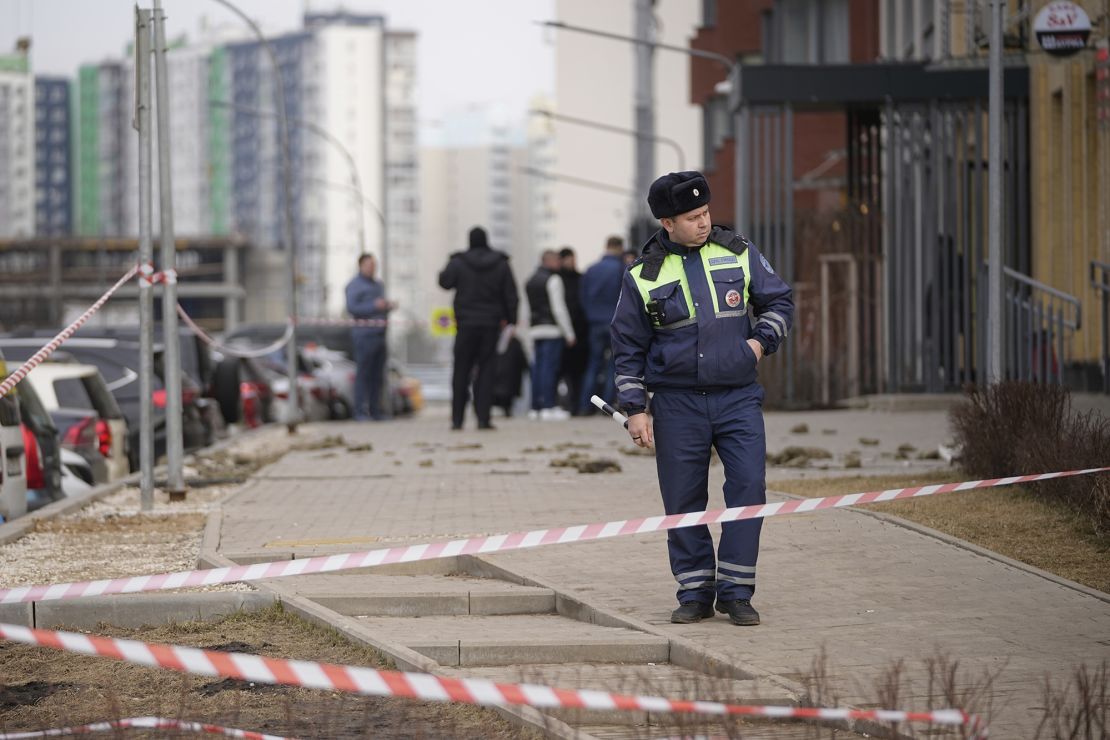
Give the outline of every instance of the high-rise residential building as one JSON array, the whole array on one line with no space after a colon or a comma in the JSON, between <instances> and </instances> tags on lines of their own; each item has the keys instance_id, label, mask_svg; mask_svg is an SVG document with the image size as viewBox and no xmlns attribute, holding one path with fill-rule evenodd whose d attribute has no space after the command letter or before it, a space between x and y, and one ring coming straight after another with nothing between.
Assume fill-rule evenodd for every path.
<instances>
[{"instance_id":1,"label":"high-rise residential building","mask_svg":"<svg viewBox=\"0 0 1110 740\"><path fill-rule=\"evenodd\" d=\"M568 31L556 31L554 37L556 86L553 112L580 120L555 119L552 194L556 243L574 246L588 262L601 253L607 235L628 233L638 205L646 198L646 193L633 192L636 138L630 133L634 127L635 44ZM701 110L690 102L690 58L661 48L653 54L655 135L677 142L678 148L659 140L655 147L655 170L659 174L679 169L684 164L689 170L701 167ZM635 36L635 3L631 0L601 3L594 0L555 0L555 20L624 36ZM656 0L652 9L657 42L685 47L696 31L700 15L699 3L683 0ZM590 126L590 122L625 129L626 134Z\"/></svg>"},{"instance_id":2,"label":"high-rise residential building","mask_svg":"<svg viewBox=\"0 0 1110 740\"><path fill-rule=\"evenodd\" d=\"M34 128L34 87L28 58L29 42L21 39L14 53L0 56L0 237L31 236L35 226L35 151Z\"/></svg>"},{"instance_id":3,"label":"high-rise residential building","mask_svg":"<svg viewBox=\"0 0 1110 740\"><path fill-rule=\"evenodd\" d=\"M529 146L529 135L524 124L511 125L508 116L478 108L451 113L451 127L420 151L421 187L421 216L418 263L425 266L419 281L419 305L430 307L450 304L450 296L438 287L437 274L453 251L466 250L469 229L479 225L486 230L491 246L508 254L519 279L532 268L540 249L556 245L549 243L537 243L533 226L534 189L545 185L528 174L532 156Z\"/></svg>"},{"instance_id":4,"label":"high-rise residential building","mask_svg":"<svg viewBox=\"0 0 1110 740\"><path fill-rule=\"evenodd\" d=\"M134 137L132 126L133 94L127 95L128 77L121 61L104 61L100 63L83 65L78 72L76 98L76 126L78 131L75 164L75 221L76 233L81 236L119 236L127 234L124 201L128 174L134 172L128 145Z\"/></svg>"},{"instance_id":5,"label":"high-rise residential building","mask_svg":"<svg viewBox=\"0 0 1110 740\"><path fill-rule=\"evenodd\" d=\"M67 78L38 76L35 81L35 234L41 236L56 236L73 234L73 192L73 153L71 107L71 82Z\"/></svg>"},{"instance_id":6,"label":"high-rise residential building","mask_svg":"<svg viewBox=\"0 0 1110 740\"><path fill-rule=\"evenodd\" d=\"M415 94L417 68L416 64L417 36L414 32L388 31L385 38L385 100L386 110L385 133L386 178L384 211L386 219L385 239L389 242L386 280L389 294L399 302L402 315L423 320L423 305L419 299L419 279L423 271L416 255L420 226L420 210L419 153ZM365 207L370 216L368 203Z\"/></svg>"},{"instance_id":7,"label":"high-rise residential building","mask_svg":"<svg viewBox=\"0 0 1110 740\"><path fill-rule=\"evenodd\" d=\"M385 258L387 281L394 279L393 266L408 262L401 257L392 261L394 241L385 242L394 203L404 206L395 230L410 235L418 206L415 159L413 154L415 118L412 92L415 76L414 36L400 34L390 43L382 16L337 12L305 14L305 29L270 40L282 69L287 110L290 116L289 151L293 174L291 203L297 243L301 312L307 315L341 315L345 306L344 286L356 272L358 254L364 250ZM280 176L280 148L276 120L260 118L237 107L231 115L232 202L235 228L260 244L282 245L283 195ZM258 44L252 42L228 45L229 91L236 104L273 111L272 74ZM398 128L395 136L388 133L393 104ZM400 55L395 69L390 69L390 48ZM406 245L403 238L397 248L403 256ZM389 177L390 201L384 198Z\"/></svg>"},{"instance_id":8,"label":"high-rise residential building","mask_svg":"<svg viewBox=\"0 0 1110 740\"><path fill-rule=\"evenodd\" d=\"M288 155L291 172L289 203L297 252L299 312L309 316L342 315L345 309L344 287L357 270L357 257L362 250L383 257L390 289L405 303L414 300L415 269L410 258L415 246L419 206L415 100L416 34L387 30L383 16L341 12L305 14L303 29L268 38L280 67L288 121ZM263 44L256 40L230 40L227 29L203 29L199 43L171 42L167 52L175 233L184 236L240 234L261 248L285 249L285 199L273 69ZM82 67L77 81L76 228L83 235L135 235L138 227L137 137L130 124L134 95L134 61L130 58ZM158 227L158 197L154 198L153 216ZM152 164L157 182L157 156Z\"/></svg>"}]
</instances>

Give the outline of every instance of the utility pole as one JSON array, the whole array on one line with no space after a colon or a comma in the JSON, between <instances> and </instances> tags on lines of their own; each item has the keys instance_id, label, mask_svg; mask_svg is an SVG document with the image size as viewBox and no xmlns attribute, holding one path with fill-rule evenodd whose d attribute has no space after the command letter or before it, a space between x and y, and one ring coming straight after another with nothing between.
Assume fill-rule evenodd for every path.
<instances>
[{"instance_id":1,"label":"utility pole","mask_svg":"<svg viewBox=\"0 0 1110 740\"><path fill-rule=\"evenodd\" d=\"M988 112L989 146L988 172L989 176L989 220L988 287L988 313L987 332L988 352L986 374L988 384L996 384L1003 379L1002 351L1003 314L1002 309L1002 227L1003 194L1002 189L1002 150L1003 82L1002 53L1005 0L991 0L991 20L989 62L989 108Z\"/></svg>"},{"instance_id":2,"label":"utility pole","mask_svg":"<svg viewBox=\"0 0 1110 740\"><path fill-rule=\"evenodd\" d=\"M296 323L297 312L296 235L292 210L292 183L291 156L283 76L275 52L258 25L245 12L228 0L213 0L237 15L253 32L267 56L273 72L273 83L279 134L278 146L281 158L283 203L283 235L288 276L288 319L291 324L290 338L286 350L286 370L289 388L288 418L284 420L290 434L295 433L300 417L300 395L298 385Z\"/></svg>"},{"instance_id":3,"label":"utility pole","mask_svg":"<svg viewBox=\"0 0 1110 740\"><path fill-rule=\"evenodd\" d=\"M143 512L153 509L153 401L152 396L153 352L153 285L150 279L152 270L152 138L150 108L150 91L151 11L135 6L135 68L136 76L135 125L139 135L138 161L139 203L139 253L140 273L139 280L140 368L139 372L140 412L140 502Z\"/></svg>"},{"instance_id":4,"label":"utility pole","mask_svg":"<svg viewBox=\"0 0 1110 740\"><path fill-rule=\"evenodd\" d=\"M649 217L646 202L647 193L655 176L655 121L653 88L654 78L654 27L653 10L654 0L632 0L634 4L634 37L638 42L633 47L635 63L634 105L635 157L633 208L632 238L634 245L640 245L647 239Z\"/></svg>"},{"instance_id":5,"label":"utility pole","mask_svg":"<svg viewBox=\"0 0 1110 740\"><path fill-rule=\"evenodd\" d=\"M158 139L161 243L161 268L167 277L163 284L162 318L164 351L164 376L166 396L167 464L167 489L171 501L185 500L185 487L183 473L183 411L180 348L177 311L176 250L174 237L168 83L166 55L165 14L160 0L154 0L154 49Z\"/></svg>"}]
</instances>

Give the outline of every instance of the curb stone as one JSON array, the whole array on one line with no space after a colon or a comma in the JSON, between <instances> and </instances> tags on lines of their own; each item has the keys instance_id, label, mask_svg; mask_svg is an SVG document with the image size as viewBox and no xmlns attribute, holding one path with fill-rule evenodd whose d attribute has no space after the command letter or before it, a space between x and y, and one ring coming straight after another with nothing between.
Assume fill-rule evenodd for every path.
<instances>
[{"instance_id":1,"label":"curb stone","mask_svg":"<svg viewBox=\"0 0 1110 740\"><path fill-rule=\"evenodd\" d=\"M1076 591L1104 602L1110 604L1110 593L1106 593L1009 557L946 533L895 515L872 510L862 507L841 507L845 510L871 517L880 521L907 529L998 562L1024 572L1040 577L1053 583ZM768 489L767 493L793 499L804 499L809 497Z\"/></svg>"},{"instance_id":2,"label":"curb stone","mask_svg":"<svg viewBox=\"0 0 1110 740\"><path fill-rule=\"evenodd\" d=\"M400 669L465 678L465 672L451 670L404 646L385 641L354 619L337 613L293 592L290 588L273 583L255 582L255 587L274 596L285 608L307 621L336 630L352 641L373 648L389 658ZM566 723L551 717L530 706L485 707L493 710L515 725L538 731L549 737L567 740L592 740L592 736L577 730ZM203 567L228 567L237 565L210 546L219 542L219 523L223 516L218 510L210 516L201 545L199 564Z\"/></svg>"}]
</instances>

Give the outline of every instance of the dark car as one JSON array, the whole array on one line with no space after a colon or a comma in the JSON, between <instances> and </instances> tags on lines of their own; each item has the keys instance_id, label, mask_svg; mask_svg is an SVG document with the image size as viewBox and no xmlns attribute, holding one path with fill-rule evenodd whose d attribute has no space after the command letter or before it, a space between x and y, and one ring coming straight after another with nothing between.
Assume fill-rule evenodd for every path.
<instances>
[{"instance_id":1,"label":"dark car","mask_svg":"<svg viewBox=\"0 0 1110 740\"><path fill-rule=\"evenodd\" d=\"M129 450L131 469L136 470L138 466L140 423L139 364L139 343L113 338L73 337L65 342L64 353L79 362L90 364L98 368L128 423L130 438ZM199 390L186 382L183 376L183 444L186 450L196 449L211 443L212 437L204 422L202 411L195 402L200 397ZM162 377L162 351L160 345L156 345L154 351L154 376L152 380L154 441L155 457L165 455L166 435L164 405L165 395ZM7 355L22 362L36 352L45 341L40 335L20 336L7 335L0 338L0 348Z\"/></svg>"},{"instance_id":2,"label":"dark car","mask_svg":"<svg viewBox=\"0 0 1110 740\"><path fill-rule=\"evenodd\" d=\"M209 442L223 432L226 421L235 421L222 414L223 406L219 401L220 393L227 394L235 390L215 387L216 373L215 362L210 349L194 332L187 328L178 328L179 359L182 370L182 386L183 406L195 405L199 417L205 428L204 436ZM137 325L110 327L83 327L74 336L78 338L105 338L122 340L137 345L140 340L139 329ZM164 333L162 325L155 323L153 331L159 346ZM165 380L157 353L155 359L155 373L161 380ZM156 392L155 401L164 408L164 391Z\"/></svg>"}]
</instances>

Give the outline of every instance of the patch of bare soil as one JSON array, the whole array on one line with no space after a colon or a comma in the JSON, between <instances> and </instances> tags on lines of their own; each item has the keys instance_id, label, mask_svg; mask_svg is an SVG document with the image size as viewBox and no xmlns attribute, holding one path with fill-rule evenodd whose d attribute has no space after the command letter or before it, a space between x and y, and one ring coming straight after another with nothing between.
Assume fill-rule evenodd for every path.
<instances>
[{"instance_id":1,"label":"patch of bare soil","mask_svg":"<svg viewBox=\"0 0 1110 740\"><path fill-rule=\"evenodd\" d=\"M921 524L1095 589L1110 593L1110 536L1097 534L1089 522L1057 502L1038 496L1021 485L1003 488L954 493L908 500L866 505L867 509L885 512ZM960 474L954 470L907 476L857 476L828 479L802 479L777 481L770 485L775 490L815 497L943 483L958 480Z\"/></svg>"},{"instance_id":2,"label":"patch of bare soil","mask_svg":"<svg viewBox=\"0 0 1110 740\"><path fill-rule=\"evenodd\" d=\"M305 738L424 738L457 737L512 738L535 736L511 725L492 711L466 705L425 703L401 699L355 696L312 689L267 685L201 676L191 676L94 657L80 656L37 647L0 643L0 731L37 730L133 716L155 715L216 723L248 730ZM111 636L219 650L257 653L265 656L389 668L379 653L350 642L336 632L312 625L275 607L260 612L234 615L216 622L196 622L128 630L102 625L97 632ZM165 733L134 733L126 737L165 737Z\"/></svg>"}]
</instances>

